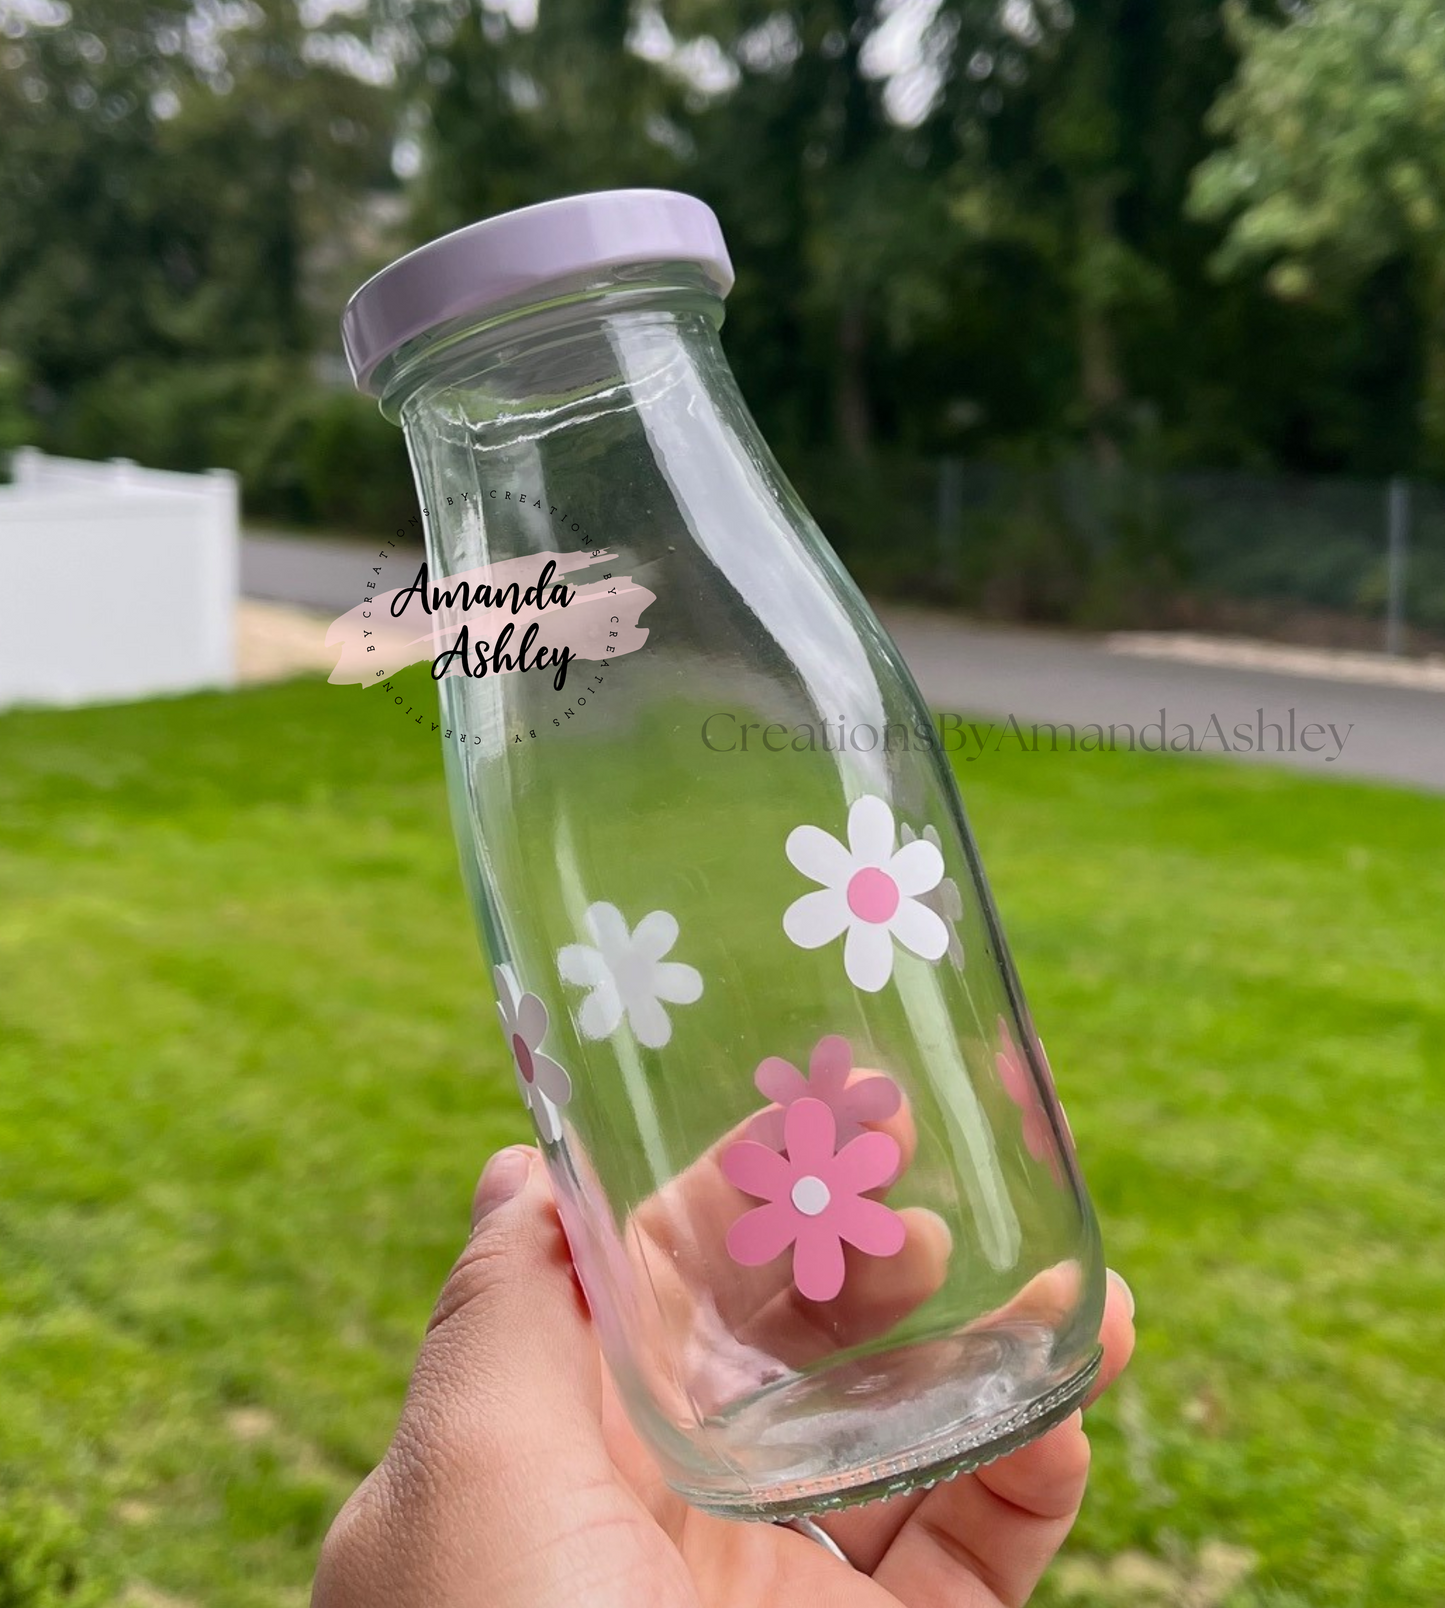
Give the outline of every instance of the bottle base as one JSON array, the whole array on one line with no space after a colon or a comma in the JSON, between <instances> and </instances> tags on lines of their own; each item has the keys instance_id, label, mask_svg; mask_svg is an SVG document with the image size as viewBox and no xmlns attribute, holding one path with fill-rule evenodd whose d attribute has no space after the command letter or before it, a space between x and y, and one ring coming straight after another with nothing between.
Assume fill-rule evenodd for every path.
<instances>
[{"instance_id":1,"label":"bottle base","mask_svg":"<svg viewBox=\"0 0 1445 1608\"><path fill-rule=\"evenodd\" d=\"M797 1472L794 1478L768 1482L765 1490L697 1489L675 1479L669 1482L691 1505L716 1516L739 1520L778 1521L825 1513L922 1489L985 1465L1037 1439L1078 1409L1098 1373L1102 1353L1097 1348L1080 1369L1026 1399L1014 1398L994 1413L971 1412L948 1414L943 1424L911 1442L906 1453L850 1459L840 1468L835 1460L825 1468Z\"/></svg>"}]
</instances>

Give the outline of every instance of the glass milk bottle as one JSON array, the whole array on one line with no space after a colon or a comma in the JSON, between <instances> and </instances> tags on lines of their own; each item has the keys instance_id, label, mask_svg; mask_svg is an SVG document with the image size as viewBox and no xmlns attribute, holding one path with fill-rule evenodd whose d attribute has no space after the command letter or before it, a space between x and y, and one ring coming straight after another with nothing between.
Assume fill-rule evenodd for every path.
<instances>
[{"instance_id":1,"label":"glass milk bottle","mask_svg":"<svg viewBox=\"0 0 1445 1608\"><path fill-rule=\"evenodd\" d=\"M457 839L520 1095L530 1109L600 1342L628 1412L674 1488L699 1507L732 1517L789 1518L924 1485L1020 1446L1074 1410L1096 1371L1104 1277L1097 1226L945 754L901 658L776 464L743 403L718 341L732 272L716 218L699 200L669 192L619 191L558 200L474 224L401 258L355 294L343 326L354 377L404 429L423 506L428 574L388 616L432 660Z\"/></svg>"}]
</instances>

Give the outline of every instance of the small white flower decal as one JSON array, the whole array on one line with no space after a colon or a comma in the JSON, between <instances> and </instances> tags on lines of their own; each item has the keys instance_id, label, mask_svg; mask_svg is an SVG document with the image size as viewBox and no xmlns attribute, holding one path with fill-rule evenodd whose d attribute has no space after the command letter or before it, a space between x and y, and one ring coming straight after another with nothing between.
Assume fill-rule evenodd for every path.
<instances>
[{"instance_id":1,"label":"small white flower decal","mask_svg":"<svg viewBox=\"0 0 1445 1608\"><path fill-rule=\"evenodd\" d=\"M964 902L958 883L954 878L944 877L933 891L921 896L921 901L941 917L948 927L949 935L947 954L955 969L961 972L965 965L965 950L956 926L964 914ZM930 824L924 827L921 837L941 850L941 842L937 828ZM899 830L904 845L917 841L920 835L904 822Z\"/></svg>"},{"instance_id":2,"label":"small white flower decal","mask_svg":"<svg viewBox=\"0 0 1445 1608\"><path fill-rule=\"evenodd\" d=\"M625 1016L637 1041L647 1048L661 1048L671 1040L672 1024L664 1005L695 1003L703 993L702 975L692 966L664 959L675 945L680 930L674 916L659 909L643 917L632 932L618 909L610 903L598 902L587 908L584 921L596 947L580 944L566 945L558 954L558 968L565 981L591 989L577 1013L578 1026L587 1039L603 1039L617 1031Z\"/></svg>"},{"instance_id":3,"label":"small white flower decal","mask_svg":"<svg viewBox=\"0 0 1445 1608\"><path fill-rule=\"evenodd\" d=\"M494 969L498 1015L513 1058L520 1094L532 1114L541 1137L554 1144L562 1135L558 1108L569 1103L573 1089L568 1073L554 1060L541 1052L539 1047L548 1029L548 1012L538 996L520 991L509 966Z\"/></svg>"},{"instance_id":4,"label":"small white flower decal","mask_svg":"<svg viewBox=\"0 0 1445 1608\"><path fill-rule=\"evenodd\" d=\"M795 868L822 885L821 890L806 894L789 906L782 921L787 936L801 948L819 948L847 932L843 965L850 982L866 992L879 992L892 978L895 941L930 962L939 962L949 947L949 930L943 919L919 898L939 887L945 866L938 846L919 839L896 850L893 812L884 799L867 794L854 802L849 813L847 847L817 826L804 825L792 830L785 845L788 858Z\"/></svg>"}]
</instances>

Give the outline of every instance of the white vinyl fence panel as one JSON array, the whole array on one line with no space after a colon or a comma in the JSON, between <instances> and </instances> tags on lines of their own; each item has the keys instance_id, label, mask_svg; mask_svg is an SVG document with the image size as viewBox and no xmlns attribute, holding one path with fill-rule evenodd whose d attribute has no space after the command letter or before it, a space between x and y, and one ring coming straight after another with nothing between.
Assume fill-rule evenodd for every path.
<instances>
[{"instance_id":1,"label":"white vinyl fence panel","mask_svg":"<svg viewBox=\"0 0 1445 1608\"><path fill-rule=\"evenodd\" d=\"M196 476L143 469L129 463L97 464L50 457L24 448L12 458L13 485L0 487L0 706L89 704L233 685L235 678L235 619L238 589L238 501L235 477L222 470Z\"/></svg>"}]
</instances>

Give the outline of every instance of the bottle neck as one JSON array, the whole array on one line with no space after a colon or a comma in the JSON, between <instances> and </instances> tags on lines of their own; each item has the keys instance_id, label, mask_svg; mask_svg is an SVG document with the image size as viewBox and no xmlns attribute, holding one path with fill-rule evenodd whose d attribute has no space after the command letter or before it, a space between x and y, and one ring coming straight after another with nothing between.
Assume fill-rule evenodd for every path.
<instances>
[{"instance_id":1,"label":"bottle neck","mask_svg":"<svg viewBox=\"0 0 1445 1608\"><path fill-rule=\"evenodd\" d=\"M622 379L607 334L620 322L675 328L678 339L699 339L715 345L724 310L721 298L695 264L652 264L610 270L581 281L558 281L541 300L535 289L517 303L490 306L484 314L439 326L401 348L378 370L383 414L412 431L444 400L465 398L467 412L476 422L568 406Z\"/></svg>"}]
</instances>

